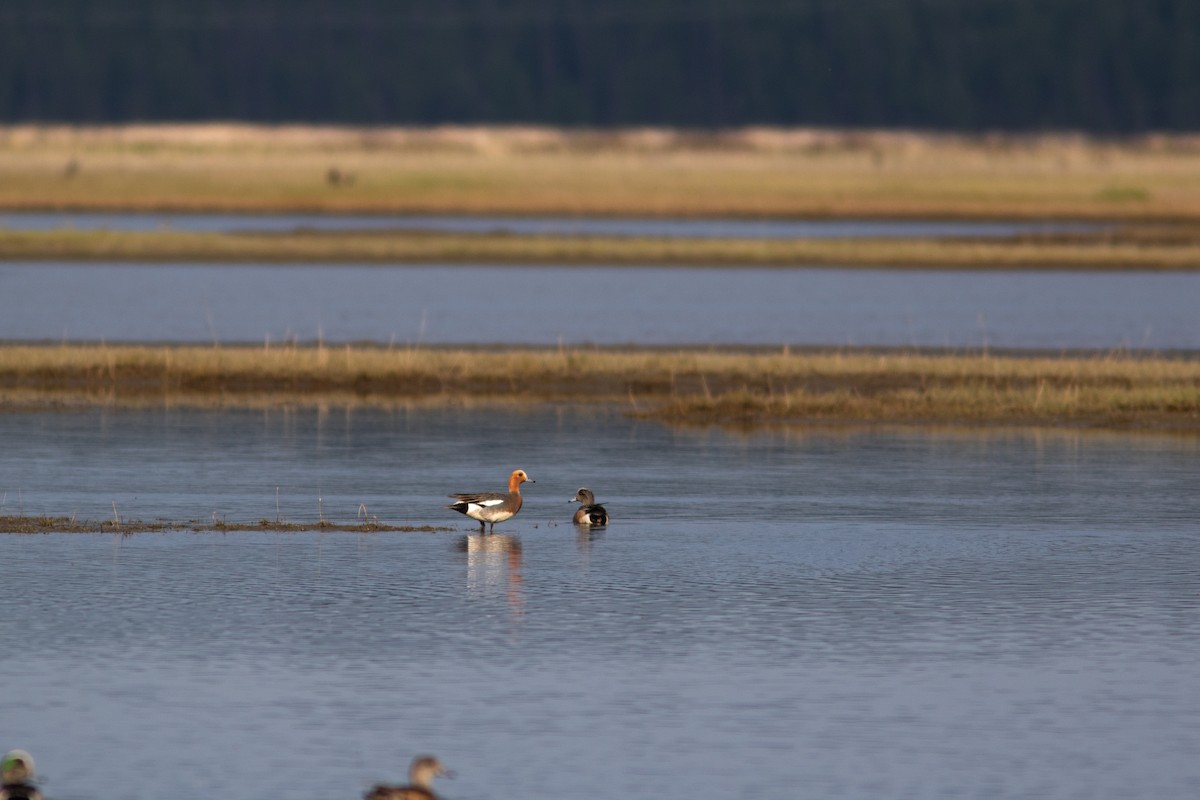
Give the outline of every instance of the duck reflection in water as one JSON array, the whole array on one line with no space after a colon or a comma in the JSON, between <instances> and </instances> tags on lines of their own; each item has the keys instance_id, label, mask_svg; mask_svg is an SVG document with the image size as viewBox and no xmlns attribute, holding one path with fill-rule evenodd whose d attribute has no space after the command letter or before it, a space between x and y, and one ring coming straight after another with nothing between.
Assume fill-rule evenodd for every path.
<instances>
[{"instance_id":1,"label":"duck reflection in water","mask_svg":"<svg viewBox=\"0 0 1200 800\"><path fill-rule=\"evenodd\" d=\"M376 785L364 795L364 800L437 800L436 796L432 789L432 780L436 777L452 778L454 774L445 769L436 757L426 755L415 758L409 769L409 784L404 786Z\"/></svg>"},{"instance_id":2,"label":"duck reflection in water","mask_svg":"<svg viewBox=\"0 0 1200 800\"><path fill-rule=\"evenodd\" d=\"M590 563L589 559L592 543L603 538L605 530L601 527L595 527L584 525L576 525L577 534L576 541L578 550L581 556L585 565Z\"/></svg>"},{"instance_id":3,"label":"duck reflection in water","mask_svg":"<svg viewBox=\"0 0 1200 800\"><path fill-rule=\"evenodd\" d=\"M458 549L467 555L467 587L469 595L496 594L503 590L514 618L519 618L523 613L522 572L522 544L516 536L501 534L479 534L463 535L458 542Z\"/></svg>"}]
</instances>

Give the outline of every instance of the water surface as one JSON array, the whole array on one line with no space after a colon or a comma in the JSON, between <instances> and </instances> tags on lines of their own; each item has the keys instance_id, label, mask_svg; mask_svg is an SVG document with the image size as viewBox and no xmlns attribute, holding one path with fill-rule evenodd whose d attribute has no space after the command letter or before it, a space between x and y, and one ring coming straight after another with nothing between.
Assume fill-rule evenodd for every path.
<instances>
[{"instance_id":1,"label":"water surface","mask_svg":"<svg viewBox=\"0 0 1200 800\"><path fill-rule=\"evenodd\" d=\"M5 513L229 519L352 520L362 508L388 522L450 524L459 530L428 534L192 534L0 536L0 560L11 589L0 598L0 675L9 691L0 725L6 741L33 750L56 798L85 798L118 780L131 797L355 796L373 780L399 778L412 753L434 751L460 773L443 787L449 797L891 797L1193 798L1200 789L1200 596L1200 503L1195 492L1195 439L1037 432L771 432L748 436L635 423L613 412L551 409L506 413L475 410L108 411L0 416L0 478ZM442 505L446 492L496 487L518 465L534 478L522 513L489 538ZM593 488L614 519L602 533L580 534L567 523L579 485Z\"/></svg>"},{"instance_id":2,"label":"water surface","mask_svg":"<svg viewBox=\"0 0 1200 800\"><path fill-rule=\"evenodd\" d=\"M277 342L286 339L394 343L656 344L865 345L979 348L983 347L1200 350L1200 273L961 272L822 269L748 269L572 267L169 265L0 263L0 339L72 341Z\"/></svg>"}]
</instances>

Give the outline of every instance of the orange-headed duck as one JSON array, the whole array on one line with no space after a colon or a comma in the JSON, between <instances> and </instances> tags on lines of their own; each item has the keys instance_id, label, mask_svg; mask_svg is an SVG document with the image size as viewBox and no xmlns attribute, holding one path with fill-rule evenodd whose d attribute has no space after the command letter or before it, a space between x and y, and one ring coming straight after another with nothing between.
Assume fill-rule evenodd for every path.
<instances>
[{"instance_id":1,"label":"orange-headed duck","mask_svg":"<svg viewBox=\"0 0 1200 800\"><path fill-rule=\"evenodd\" d=\"M510 474L508 485L509 491L505 493L495 492L450 494L457 502L446 506L480 522L482 532L488 523L494 532L494 524L508 520L520 511L522 504L522 497L520 491L520 484L525 482L534 483L523 470L517 469Z\"/></svg>"},{"instance_id":2,"label":"orange-headed duck","mask_svg":"<svg viewBox=\"0 0 1200 800\"><path fill-rule=\"evenodd\" d=\"M436 796L432 789L432 781L434 777L443 777L452 778L453 774L444 768L435 756L423 755L414 759L409 770L409 784L403 786L377 785L364 794L364 800L436 800Z\"/></svg>"},{"instance_id":3,"label":"orange-headed duck","mask_svg":"<svg viewBox=\"0 0 1200 800\"><path fill-rule=\"evenodd\" d=\"M570 502L576 502L584 504L574 513L573 522L578 525L597 526L605 526L608 522L608 515L606 510L602 505L596 504L594 495L589 489L580 488Z\"/></svg>"}]
</instances>

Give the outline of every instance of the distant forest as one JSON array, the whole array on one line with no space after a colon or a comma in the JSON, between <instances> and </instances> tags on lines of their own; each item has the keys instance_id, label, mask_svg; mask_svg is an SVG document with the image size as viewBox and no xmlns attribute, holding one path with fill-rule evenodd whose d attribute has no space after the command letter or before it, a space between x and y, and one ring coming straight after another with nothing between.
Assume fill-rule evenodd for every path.
<instances>
[{"instance_id":1,"label":"distant forest","mask_svg":"<svg viewBox=\"0 0 1200 800\"><path fill-rule=\"evenodd\" d=\"M1200 129L1200 0L0 0L0 123L226 120L385 124L526 123L578 126L660 125L711 128L760 124L981 130L1075 129L1101 133Z\"/></svg>"}]
</instances>

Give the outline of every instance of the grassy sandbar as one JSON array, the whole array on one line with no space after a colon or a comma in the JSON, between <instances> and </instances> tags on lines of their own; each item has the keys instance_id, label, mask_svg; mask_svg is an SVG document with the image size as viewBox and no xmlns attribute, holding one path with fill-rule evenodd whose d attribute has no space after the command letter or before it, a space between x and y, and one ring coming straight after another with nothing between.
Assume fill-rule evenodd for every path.
<instances>
[{"instance_id":1,"label":"grassy sandbar","mask_svg":"<svg viewBox=\"0 0 1200 800\"><path fill-rule=\"evenodd\" d=\"M1200 431L1200 360L1110 353L1063 356L864 351L718 350L599 348L394 348L363 346L159 347L133 346L10 346L0 347L0 409L88 406L196 405L230 407L270 407L294 405L412 405L577 403L614 405L637 417L672 423L757 425L779 423L855 424L859 423L1057 425L1114 429Z\"/></svg>"},{"instance_id":2,"label":"grassy sandbar","mask_svg":"<svg viewBox=\"0 0 1200 800\"><path fill-rule=\"evenodd\" d=\"M1060 237L1044 236L966 239L820 239L772 240L655 238L402 232L348 233L208 233L88 231L0 231L0 260L136 261L153 262L487 263L548 264L764 266L779 267L817 265L852 267L1125 270L1200 270L1200 227L1175 225L1154 237L1148 229Z\"/></svg>"}]
</instances>

